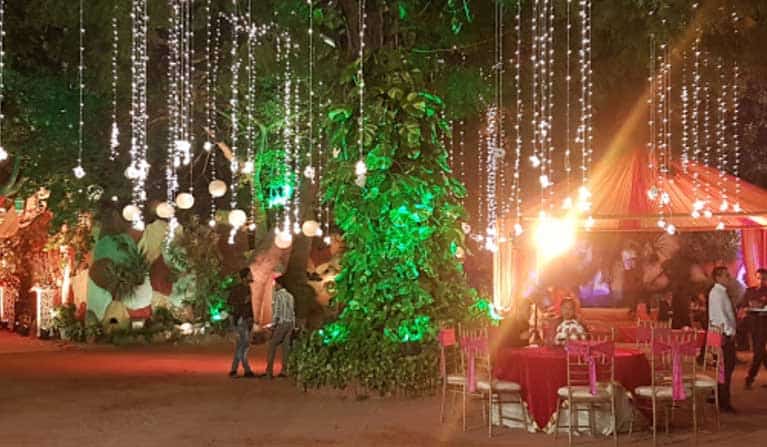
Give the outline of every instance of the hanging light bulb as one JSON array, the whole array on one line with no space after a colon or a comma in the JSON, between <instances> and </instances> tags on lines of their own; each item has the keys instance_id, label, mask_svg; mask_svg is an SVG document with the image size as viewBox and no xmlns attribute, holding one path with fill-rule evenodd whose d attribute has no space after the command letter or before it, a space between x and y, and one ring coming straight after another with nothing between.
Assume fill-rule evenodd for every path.
<instances>
[{"instance_id":1,"label":"hanging light bulb","mask_svg":"<svg viewBox=\"0 0 767 447\"><path fill-rule=\"evenodd\" d=\"M541 163L541 162L540 158L536 155L533 155L529 157L529 160L533 168L537 168L540 167Z\"/></svg>"},{"instance_id":2,"label":"hanging light bulb","mask_svg":"<svg viewBox=\"0 0 767 447\"><path fill-rule=\"evenodd\" d=\"M180 193L176 198L176 204L178 208L186 210L186 209L190 209L194 206L195 200L192 194L188 193Z\"/></svg>"},{"instance_id":3,"label":"hanging light bulb","mask_svg":"<svg viewBox=\"0 0 767 447\"><path fill-rule=\"evenodd\" d=\"M713 215L711 211L707 209L703 212L705 218L710 219L712 216Z\"/></svg>"},{"instance_id":4,"label":"hanging light bulb","mask_svg":"<svg viewBox=\"0 0 767 447\"><path fill-rule=\"evenodd\" d=\"M733 211L737 213L740 213L742 211L741 207L739 203L735 203L733 206Z\"/></svg>"},{"instance_id":5,"label":"hanging light bulb","mask_svg":"<svg viewBox=\"0 0 767 447\"><path fill-rule=\"evenodd\" d=\"M9 155L7 151L2 147L0 147L0 162L7 160Z\"/></svg>"},{"instance_id":6,"label":"hanging light bulb","mask_svg":"<svg viewBox=\"0 0 767 447\"><path fill-rule=\"evenodd\" d=\"M699 211L703 209L705 206L705 202L701 200L696 200L693 205L693 207L694 209Z\"/></svg>"},{"instance_id":7,"label":"hanging light bulb","mask_svg":"<svg viewBox=\"0 0 767 447\"><path fill-rule=\"evenodd\" d=\"M82 166L78 165L73 170L74 175L77 179L81 179L87 174Z\"/></svg>"},{"instance_id":8,"label":"hanging light bulb","mask_svg":"<svg viewBox=\"0 0 767 447\"><path fill-rule=\"evenodd\" d=\"M359 177L359 176L363 176L366 175L367 171L367 167L364 161L363 160L359 160L355 165L355 175Z\"/></svg>"},{"instance_id":9,"label":"hanging light bulb","mask_svg":"<svg viewBox=\"0 0 767 447\"><path fill-rule=\"evenodd\" d=\"M699 211L698 210L694 210L691 212L691 216L695 219L699 218L701 215Z\"/></svg>"},{"instance_id":10,"label":"hanging light bulb","mask_svg":"<svg viewBox=\"0 0 767 447\"><path fill-rule=\"evenodd\" d=\"M248 228L251 232L256 230L257 226L255 223L252 223L248 225Z\"/></svg>"},{"instance_id":11,"label":"hanging light bulb","mask_svg":"<svg viewBox=\"0 0 767 447\"><path fill-rule=\"evenodd\" d=\"M314 237L319 235L320 230L320 226L318 222L314 220L308 220L303 223L301 229L303 234L307 237Z\"/></svg>"},{"instance_id":12,"label":"hanging light bulb","mask_svg":"<svg viewBox=\"0 0 767 447\"><path fill-rule=\"evenodd\" d=\"M245 225L247 218L247 214L243 210L235 209L230 211L228 218L230 225L235 228L239 228Z\"/></svg>"},{"instance_id":13,"label":"hanging light bulb","mask_svg":"<svg viewBox=\"0 0 767 447\"><path fill-rule=\"evenodd\" d=\"M663 192L661 195L661 204L664 205L668 205L670 202L670 196L667 192Z\"/></svg>"},{"instance_id":14,"label":"hanging light bulb","mask_svg":"<svg viewBox=\"0 0 767 447\"><path fill-rule=\"evenodd\" d=\"M726 212L729 207L728 201L726 199L722 201L719 208L720 212Z\"/></svg>"},{"instance_id":15,"label":"hanging light bulb","mask_svg":"<svg viewBox=\"0 0 767 447\"><path fill-rule=\"evenodd\" d=\"M209 192L213 198L219 198L225 195L227 190L227 186L225 182L221 180L214 180L209 183Z\"/></svg>"},{"instance_id":16,"label":"hanging light bulb","mask_svg":"<svg viewBox=\"0 0 767 447\"><path fill-rule=\"evenodd\" d=\"M253 161L245 161L242 166L241 171L242 174L251 175L254 171L254 165Z\"/></svg>"},{"instance_id":17,"label":"hanging light bulb","mask_svg":"<svg viewBox=\"0 0 767 447\"><path fill-rule=\"evenodd\" d=\"M676 232L676 227L672 224L668 224L666 227L666 232L670 235L674 235Z\"/></svg>"},{"instance_id":18,"label":"hanging light bulb","mask_svg":"<svg viewBox=\"0 0 767 447\"><path fill-rule=\"evenodd\" d=\"M720 220L716 226L716 230L721 231L725 229L725 225L724 222L721 221Z\"/></svg>"},{"instance_id":19,"label":"hanging light bulb","mask_svg":"<svg viewBox=\"0 0 767 447\"><path fill-rule=\"evenodd\" d=\"M654 201L656 200L658 196L658 192L657 188L653 186L653 187L649 189L647 194L649 200Z\"/></svg>"},{"instance_id":20,"label":"hanging light bulb","mask_svg":"<svg viewBox=\"0 0 767 447\"><path fill-rule=\"evenodd\" d=\"M290 247L292 243L293 237L290 232L283 231L279 231L275 238L275 244L278 248L282 249L286 249Z\"/></svg>"},{"instance_id":21,"label":"hanging light bulb","mask_svg":"<svg viewBox=\"0 0 767 447\"><path fill-rule=\"evenodd\" d=\"M308 179L313 181L315 179L316 171L314 167L310 166L306 166L306 167L303 172L304 177Z\"/></svg>"},{"instance_id":22,"label":"hanging light bulb","mask_svg":"<svg viewBox=\"0 0 767 447\"><path fill-rule=\"evenodd\" d=\"M330 236L326 236L323 238L323 242L327 245L330 245L332 241Z\"/></svg>"},{"instance_id":23,"label":"hanging light bulb","mask_svg":"<svg viewBox=\"0 0 767 447\"><path fill-rule=\"evenodd\" d=\"M568 197L564 200L563 205L563 209L569 210L570 209L573 207L573 202L572 198Z\"/></svg>"},{"instance_id":24,"label":"hanging light bulb","mask_svg":"<svg viewBox=\"0 0 767 447\"><path fill-rule=\"evenodd\" d=\"M664 219L662 218L660 218L657 222L657 226L660 228L664 228L666 227L666 223Z\"/></svg>"},{"instance_id":25,"label":"hanging light bulb","mask_svg":"<svg viewBox=\"0 0 767 447\"><path fill-rule=\"evenodd\" d=\"M212 228L216 226L216 220L212 218L208 221L209 228L210 227Z\"/></svg>"},{"instance_id":26,"label":"hanging light bulb","mask_svg":"<svg viewBox=\"0 0 767 447\"><path fill-rule=\"evenodd\" d=\"M516 236L520 236L523 232L523 228L521 224L519 223L515 223L514 226L514 231Z\"/></svg>"},{"instance_id":27,"label":"hanging light bulb","mask_svg":"<svg viewBox=\"0 0 767 447\"><path fill-rule=\"evenodd\" d=\"M209 141L205 141L203 145L203 149L207 152L209 152L214 148L214 144L213 143Z\"/></svg>"},{"instance_id":28,"label":"hanging light bulb","mask_svg":"<svg viewBox=\"0 0 767 447\"><path fill-rule=\"evenodd\" d=\"M551 184L548 176L546 175L542 175L539 177L539 181L542 188L546 188L550 186Z\"/></svg>"}]
</instances>

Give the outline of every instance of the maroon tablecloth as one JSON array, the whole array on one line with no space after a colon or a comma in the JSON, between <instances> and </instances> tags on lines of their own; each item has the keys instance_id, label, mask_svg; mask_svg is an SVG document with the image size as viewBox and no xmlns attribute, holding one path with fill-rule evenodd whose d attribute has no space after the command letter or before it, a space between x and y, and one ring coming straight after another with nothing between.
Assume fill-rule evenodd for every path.
<instances>
[{"instance_id":1,"label":"maroon tablecloth","mask_svg":"<svg viewBox=\"0 0 767 447\"><path fill-rule=\"evenodd\" d=\"M567 384L566 357L564 350L560 348L502 348L496 354L494 372L495 378L520 383L522 390L522 396L526 403L531 416L541 430L545 428L557 410L557 390ZM631 392L638 386L649 385L651 376L650 364L644 355L639 350L626 349L616 349L615 379Z\"/></svg>"}]
</instances>

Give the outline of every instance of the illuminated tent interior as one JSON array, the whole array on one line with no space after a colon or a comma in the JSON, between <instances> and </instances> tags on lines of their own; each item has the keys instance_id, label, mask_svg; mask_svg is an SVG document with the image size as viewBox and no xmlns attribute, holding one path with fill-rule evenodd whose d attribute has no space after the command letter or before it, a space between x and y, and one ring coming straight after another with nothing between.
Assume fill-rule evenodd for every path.
<instances>
[{"instance_id":1,"label":"illuminated tent interior","mask_svg":"<svg viewBox=\"0 0 767 447\"><path fill-rule=\"evenodd\" d=\"M552 261L570 247L581 231L599 232L663 232L658 223L661 216L660 201L649 192L657 183L657 175L651 171L652 159L645 149L629 151L614 151L601 160L595 167L589 183L591 214L573 211L578 208L578 189L555 188L548 200L547 214L553 217L541 224L541 203L526 207L521 218L523 237L501 240L494 255L494 303L502 308L508 308L529 292L534 272L545 263ZM752 272L767 261L767 191L711 167L691 163L685 166L675 159L661 189L668 193L668 200L662 210L663 220L678 231L713 231L717 229L742 230L743 256L747 271ZM499 221L500 235L513 234L516 218L511 216ZM697 201L706 201L710 215L699 209L700 217L692 217ZM574 204L569 212L564 209L563 204L570 201ZM540 253L542 244L554 253ZM524 237L532 231L534 237Z\"/></svg>"}]
</instances>

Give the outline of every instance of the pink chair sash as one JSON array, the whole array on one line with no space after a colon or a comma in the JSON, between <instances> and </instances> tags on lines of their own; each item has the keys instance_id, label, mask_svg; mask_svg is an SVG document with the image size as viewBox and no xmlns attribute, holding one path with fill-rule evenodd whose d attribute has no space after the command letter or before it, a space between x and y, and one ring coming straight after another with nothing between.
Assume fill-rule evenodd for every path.
<instances>
[{"instance_id":1,"label":"pink chair sash","mask_svg":"<svg viewBox=\"0 0 767 447\"><path fill-rule=\"evenodd\" d=\"M679 342L672 339L671 340L662 342L660 341L655 341L653 348L654 355L670 352L672 357L672 398L675 402L687 399L683 380L682 359L682 355L696 355L700 346L693 342Z\"/></svg>"},{"instance_id":2,"label":"pink chair sash","mask_svg":"<svg viewBox=\"0 0 767 447\"><path fill-rule=\"evenodd\" d=\"M596 359L601 356L614 357L614 343L610 342L599 343L575 341L571 341L567 343L565 350L570 354L576 355L586 360L589 371L589 385L591 394L596 395L598 391L598 387L596 365Z\"/></svg>"},{"instance_id":3,"label":"pink chair sash","mask_svg":"<svg viewBox=\"0 0 767 447\"><path fill-rule=\"evenodd\" d=\"M721 349L723 344L722 335L719 333L707 332L706 339L706 345L720 349L718 355L722 355ZM725 384L725 375L723 366L723 362L718 361L718 372L717 370L718 382L720 384Z\"/></svg>"},{"instance_id":4,"label":"pink chair sash","mask_svg":"<svg viewBox=\"0 0 767 447\"><path fill-rule=\"evenodd\" d=\"M486 353L488 348L488 343L486 337L461 337L461 348L466 355L467 363L467 374L466 381L469 392L476 392L476 377L475 358L477 354Z\"/></svg>"}]
</instances>

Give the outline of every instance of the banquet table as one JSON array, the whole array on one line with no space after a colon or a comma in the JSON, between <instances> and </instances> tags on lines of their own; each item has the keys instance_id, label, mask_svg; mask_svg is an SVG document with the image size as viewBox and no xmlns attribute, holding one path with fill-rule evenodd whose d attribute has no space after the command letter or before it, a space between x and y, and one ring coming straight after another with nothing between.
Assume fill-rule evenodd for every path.
<instances>
[{"instance_id":1,"label":"banquet table","mask_svg":"<svg viewBox=\"0 0 767 447\"><path fill-rule=\"evenodd\" d=\"M567 385L567 361L565 351L561 348L537 347L525 348L502 348L496 352L494 364L494 375L497 379L516 382L521 385L522 397L526 404L530 416L540 430L546 430L557 410L557 392L559 388ZM635 349L617 348L615 352L615 380L625 388L632 391L639 386L650 385L651 373L649 362L643 353Z\"/></svg>"}]
</instances>

